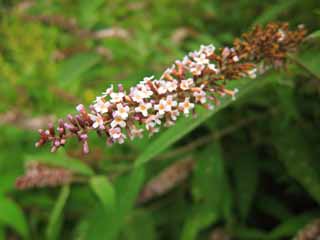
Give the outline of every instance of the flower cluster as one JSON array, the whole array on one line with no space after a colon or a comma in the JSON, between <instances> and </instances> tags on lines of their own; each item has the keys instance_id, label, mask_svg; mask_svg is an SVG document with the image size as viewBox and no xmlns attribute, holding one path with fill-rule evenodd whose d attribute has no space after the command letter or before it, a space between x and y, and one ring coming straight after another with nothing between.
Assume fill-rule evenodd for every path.
<instances>
[{"instance_id":1,"label":"flower cluster","mask_svg":"<svg viewBox=\"0 0 320 240\"><path fill-rule=\"evenodd\" d=\"M160 78L146 77L127 92L120 84L116 89L113 85L95 99L89 111L81 104L77 106L77 116L68 115L67 121L61 119L56 130L51 123L47 130L39 129L40 139L35 146L40 146L48 142L52 143L51 151L56 151L59 147L64 145L69 137L74 136L82 143L84 153L88 153L88 135L89 131L95 131L101 136L105 135L107 144L122 143L128 138L132 139L142 136L145 131L151 135L159 131L162 124L166 127L174 125L179 116L189 116L195 114L195 106L199 105L209 110L219 103L219 97L230 96L234 98L238 89L225 89L226 80L232 80L247 77L254 78L260 73L271 67L274 62L284 62L286 53L294 51L302 40L306 32L302 29L293 32L289 31L286 24L269 24L265 29L257 28L251 33L244 35L244 40L236 40L233 47L225 47L217 51L213 45L206 46L202 45L198 51L191 52L181 60L177 60L172 66L165 70ZM276 45L276 49L270 51L265 48ZM266 36L262 37L264 31ZM263 60L268 60L264 64Z\"/></svg>"}]
</instances>

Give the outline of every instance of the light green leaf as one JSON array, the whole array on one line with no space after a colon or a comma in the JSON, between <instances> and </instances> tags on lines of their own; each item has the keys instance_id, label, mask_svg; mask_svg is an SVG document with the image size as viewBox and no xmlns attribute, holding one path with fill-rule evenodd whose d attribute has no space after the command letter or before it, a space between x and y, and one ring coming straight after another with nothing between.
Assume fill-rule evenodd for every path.
<instances>
[{"instance_id":1,"label":"light green leaf","mask_svg":"<svg viewBox=\"0 0 320 240\"><path fill-rule=\"evenodd\" d=\"M98 54L92 53L79 53L79 54L72 56L74 57L69 58L63 62L60 66L58 74L58 79L60 83L60 87L67 88L65 87L70 86L70 84L77 83L79 79L82 75L96 64L98 63L101 58Z\"/></svg>"},{"instance_id":2,"label":"light green leaf","mask_svg":"<svg viewBox=\"0 0 320 240\"><path fill-rule=\"evenodd\" d=\"M310 34L306 37L306 40L309 40L320 39L320 30L318 30Z\"/></svg>"},{"instance_id":3,"label":"light green leaf","mask_svg":"<svg viewBox=\"0 0 320 240\"><path fill-rule=\"evenodd\" d=\"M46 153L35 155L29 155L26 157L26 161L34 161L57 167L62 167L70 170L76 173L89 176L95 175L92 169L87 165L81 161L73 158L70 158L61 148L61 152L60 150L56 153L54 154L50 153Z\"/></svg>"},{"instance_id":4,"label":"light green leaf","mask_svg":"<svg viewBox=\"0 0 320 240\"><path fill-rule=\"evenodd\" d=\"M112 185L107 178L108 177L102 176L95 176L90 179L90 186L92 190L93 190L101 202L105 207L112 208L115 206L115 193L114 189Z\"/></svg>"},{"instance_id":5,"label":"light green leaf","mask_svg":"<svg viewBox=\"0 0 320 240\"><path fill-rule=\"evenodd\" d=\"M192 117L179 119L176 124L172 127L166 130L149 144L135 162L135 166L139 166L147 162L168 148L173 144L183 137L220 110L226 107L235 101L230 98L222 98L221 101L221 105L210 111L202 108L197 108L197 118L193 119ZM238 80L230 83L227 87L231 89L235 88L239 88L239 94L236 96L239 98L243 97L247 93L262 86L267 82L268 78L263 79L249 80L248 79Z\"/></svg>"},{"instance_id":6,"label":"light green leaf","mask_svg":"<svg viewBox=\"0 0 320 240\"><path fill-rule=\"evenodd\" d=\"M50 215L49 222L47 226L46 233L46 237L48 240L52 240L59 239L59 234L60 230L63 220L63 210L69 196L70 192L70 188L67 184L67 186L63 186L60 192L59 196L55 205Z\"/></svg>"},{"instance_id":7,"label":"light green leaf","mask_svg":"<svg viewBox=\"0 0 320 240\"><path fill-rule=\"evenodd\" d=\"M28 226L24 215L20 207L15 203L11 200L3 196L0 196L0 222L1 224L10 226L12 228L25 238L28 238L29 234Z\"/></svg>"},{"instance_id":8,"label":"light green leaf","mask_svg":"<svg viewBox=\"0 0 320 240\"><path fill-rule=\"evenodd\" d=\"M301 229L308 223L313 219L318 217L319 216L319 212L317 212L313 211L313 212L304 213L304 214L298 216L292 217L282 223L274 229L272 231L269 235L270 240L271 239L281 239L285 237L292 237Z\"/></svg>"}]
</instances>

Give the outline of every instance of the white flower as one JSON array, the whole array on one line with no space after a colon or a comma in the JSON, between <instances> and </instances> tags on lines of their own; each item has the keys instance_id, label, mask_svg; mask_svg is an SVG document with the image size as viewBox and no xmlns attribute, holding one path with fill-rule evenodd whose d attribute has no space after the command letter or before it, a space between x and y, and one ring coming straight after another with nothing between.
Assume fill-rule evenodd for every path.
<instances>
[{"instance_id":1,"label":"white flower","mask_svg":"<svg viewBox=\"0 0 320 240\"><path fill-rule=\"evenodd\" d=\"M124 118L124 120L128 118L128 114L130 109L129 108L128 106L124 106L120 103L119 102L116 106L117 108L117 112L116 110L115 115L120 116L123 120Z\"/></svg>"},{"instance_id":2,"label":"white flower","mask_svg":"<svg viewBox=\"0 0 320 240\"><path fill-rule=\"evenodd\" d=\"M206 103L206 94L205 92L201 90L201 91L194 92L194 94L193 94L195 98L196 103L197 102L200 102L202 104Z\"/></svg>"},{"instance_id":3,"label":"white flower","mask_svg":"<svg viewBox=\"0 0 320 240\"><path fill-rule=\"evenodd\" d=\"M192 78L190 78L186 80L182 80L180 84L180 88L183 90L187 90L191 88L194 82Z\"/></svg>"},{"instance_id":4,"label":"white flower","mask_svg":"<svg viewBox=\"0 0 320 240\"><path fill-rule=\"evenodd\" d=\"M202 65L209 64L209 58L208 60L205 54L200 54L199 57L194 57L194 61L198 64Z\"/></svg>"},{"instance_id":5,"label":"white flower","mask_svg":"<svg viewBox=\"0 0 320 240\"><path fill-rule=\"evenodd\" d=\"M166 113L164 112L168 112L171 111L171 107L172 107L170 104L172 101L168 103L167 100L163 99L161 99L159 103L160 104L155 105L154 108L154 109L158 111L158 114L162 115Z\"/></svg>"},{"instance_id":6,"label":"white flower","mask_svg":"<svg viewBox=\"0 0 320 240\"><path fill-rule=\"evenodd\" d=\"M257 70L258 69L254 68L250 70L247 72L247 73L249 77L253 79L256 78L257 74L256 76Z\"/></svg>"},{"instance_id":7,"label":"white flower","mask_svg":"<svg viewBox=\"0 0 320 240\"><path fill-rule=\"evenodd\" d=\"M76 110L79 112L83 111L85 109L83 104L79 104L76 106Z\"/></svg>"},{"instance_id":8,"label":"white flower","mask_svg":"<svg viewBox=\"0 0 320 240\"><path fill-rule=\"evenodd\" d=\"M117 142L121 144L124 143L124 139L127 137L120 131L122 130L118 127L114 128L109 129L109 133L112 139Z\"/></svg>"},{"instance_id":9,"label":"white flower","mask_svg":"<svg viewBox=\"0 0 320 240\"><path fill-rule=\"evenodd\" d=\"M233 91L232 98L232 100L236 100L236 95L239 91L236 87Z\"/></svg>"},{"instance_id":10,"label":"white flower","mask_svg":"<svg viewBox=\"0 0 320 240\"><path fill-rule=\"evenodd\" d=\"M109 106L110 106L110 102L106 101L108 102L105 102L100 99L93 105L95 111L99 113L103 114L107 112L108 112Z\"/></svg>"},{"instance_id":11,"label":"white flower","mask_svg":"<svg viewBox=\"0 0 320 240\"><path fill-rule=\"evenodd\" d=\"M171 112L171 119L174 121L176 121L178 116L180 115L180 113L177 109L172 111Z\"/></svg>"},{"instance_id":12,"label":"white flower","mask_svg":"<svg viewBox=\"0 0 320 240\"><path fill-rule=\"evenodd\" d=\"M167 81L161 80L158 81L159 87L157 88L158 94L164 94L166 93L168 89L167 88Z\"/></svg>"},{"instance_id":13,"label":"white flower","mask_svg":"<svg viewBox=\"0 0 320 240\"><path fill-rule=\"evenodd\" d=\"M154 78L154 76L149 76L151 77L144 77L144 78L140 83L144 84L148 82L153 80Z\"/></svg>"},{"instance_id":14,"label":"white flower","mask_svg":"<svg viewBox=\"0 0 320 240\"><path fill-rule=\"evenodd\" d=\"M278 32L279 36L278 41L281 42L285 39L286 35L284 31L281 29L279 29Z\"/></svg>"},{"instance_id":15,"label":"white flower","mask_svg":"<svg viewBox=\"0 0 320 240\"><path fill-rule=\"evenodd\" d=\"M204 70L205 66L205 65L197 63L193 63L190 67L190 71L193 75L197 76L201 75L203 70Z\"/></svg>"},{"instance_id":16,"label":"white flower","mask_svg":"<svg viewBox=\"0 0 320 240\"><path fill-rule=\"evenodd\" d=\"M139 103L143 101L143 99L148 98L150 98L153 94L153 93L149 88L148 86L142 84L138 84L137 87L133 88L132 89L130 95L133 101Z\"/></svg>"},{"instance_id":17,"label":"white flower","mask_svg":"<svg viewBox=\"0 0 320 240\"><path fill-rule=\"evenodd\" d=\"M142 101L143 101L143 92L137 89L138 88L133 88L130 94L131 97L133 101L138 103Z\"/></svg>"},{"instance_id":18,"label":"white flower","mask_svg":"<svg viewBox=\"0 0 320 240\"><path fill-rule=\"evenodd\" d=\"M194 104L192 103L190 103L189 98L185 98L184 102L179 103L179 106L181 110L182 110L185 115L189 115L191 109L192 110L194 108Z\"/></svg>"},{"instance_id":19,"label":"white flower","mask_svg":"<svg viewBox=\"0 0 320 240\"><path fill-rule=\"evenodd\" d=\"M209 45L201 45L200 48L200 52L203 53L204 53L208 56L212 55L214 53L215 49L215 47L211 44Z\"/></svg>"},{"instance_id":20,"label":"white flower","mask_svg":"<svg viewBox=\"0 0 320 240\"><path fill-rule=\"evenodd\" d=\"M110 86L112 87L107 88L105 92L102 93L103 96L109 96L113 91L113 85Z\"/></svg>"},{"instance_id":21,"label":"white flower","mask_svg":"<svg viewBox=\"0 0 320 240\"><path fill-rule=\"evenodd\" d=\"M219 69L217 68L215 64L208 64L208 68L216 73L219 73Z\"/></svg>"},{"instance_id":22,"label":"white flower","mask_svg":"<svg viewBox=\"0 0 320 240\"><path fill-rule=\"evenodd\" d=\"M148 116L148 109L152 108L152 104L151 103L147 103L141 102L138 107L135 108L135 111L138 112L142 113L143 116L146 117Z\"/></svg>"},{"instance_id":23,"label":"white flower","mask_svg":"<svg viewBox=\"0 0 320 240\"><path fill-rule=\"evenodd\" d=\"M94 122L92 126L94 128L99 128L104 129L104 121L102 116L98 114L97 115L89 114L90 119Z\"/></svg>"},{"instance_id":24,"label":"white flower","mask_svg":"<svg viewBox=\"0 0 320 240\"><path fill-rule=\"evenodd\" d=\"M167 111L171 111L172 107L176 107L177 105L177 101L173 100L173 96L172 95L168 95L170 96L167 96L166 101L167 109L171 108L170 109L170 110Z\"/></svg>"},{"instance_id":25,"label":"white flower","mask_svg":"<svg viewBox=\"0 0 320 240\"><path fill-rule=\"evenodd\" d=\"M111 123L111 127L113 128L117 126L121 126L119 127L124 128L126 126L126 122L122 119L122 117L117 114L114 114L113 118L114 117L112 122Z\"/></svg>"},{"instance_id":26,"label":"white flower","mask_svg":"<svg viewBox=\"0 0 320 240\"><path fill-rule=\"evenodd\" d=\"M119 93L113 92L110 94L111 100L109 100L113 103L117 103L122 101L125 95L123 92L117 92Z\"/></svg>"},{"instance_id":27,"label":"white flower","mask_svg":"<svg viewBox=\"0 0 320 240\"><path fill-rule=\"evenodd\" d=\"M232 58L234 62L238 62L240 60L238 56L236 55L234 56L232 57L234 58Z\"/></svg>"},{"instance_id":28,"label":"white flower","mask_svg":"<svg viewBox=\"0 0 320 240\"><path fill-rule=\"evenodd\" d=\"M172 80L174 81L167 81L166 86L167 90L170 92L172 92L176 90L178 86L178 84L177 80Z\"/></svg>"}]
</instances>

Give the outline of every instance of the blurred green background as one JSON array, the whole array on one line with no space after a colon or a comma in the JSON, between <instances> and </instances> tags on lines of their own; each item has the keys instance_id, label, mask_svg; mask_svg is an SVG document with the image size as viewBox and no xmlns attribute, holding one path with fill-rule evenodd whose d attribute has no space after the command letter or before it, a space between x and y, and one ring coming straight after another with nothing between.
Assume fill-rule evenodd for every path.
<instances>
[{"instance_id":1,"label":"blurred green background","mask_svg":"<svg viewBox=\"0 0 320 240\"><path fill-rule=\"evenodd\" d=\"M130 239L180 239L184 240L199 239L219 240L236 239L291 239L308 223L320 217L320 127L320 42L319 38L320 20L320 0L215 0L144 0L140 1L118 0L60 0L26 1L0 0L0 239ZM49 148L35 149L34 144L38 137L36 129L75 110L75 105L81 103L88 104L111 84L122 83L127 89L148 75L160 76L163 70L190 51L198 49L201 44L213 44L218 47L231 44L233 40L256 24L264 25L271 21L288 21L292 28L303 23L310 33L315 32L312 38L302 46L299 53L285 71L273 71L255 80L244 80L249 87L241 89L241 82L237 84L243 94L235 101L225 102L228 107L216 113L201 116L199 121L183 121L171 129L151 138L146 137L123 145L106 146L104 141L92 134L91 153L82 157L80 146L73 142L57 154L49 154ZM68 186L19 191L14 188L15 178L23 174L25 161L41 161L71 169L81 177L78 182ZM140 204L136 203L137 196L151 178L162 194ZM135 159L144 164L132 167ZM185 162L194 164L192 169ZM163 178L154 178L161 173Z\"/></svg>"}]
</instances>

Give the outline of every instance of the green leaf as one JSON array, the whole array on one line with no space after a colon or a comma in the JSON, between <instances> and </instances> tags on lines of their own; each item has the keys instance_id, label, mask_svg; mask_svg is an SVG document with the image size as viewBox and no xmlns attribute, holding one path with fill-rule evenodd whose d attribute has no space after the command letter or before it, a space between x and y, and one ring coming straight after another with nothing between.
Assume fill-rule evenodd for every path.
<instances>
[{"instance_id":1,"label":"green leaf","mask_svg":"<svg viewBox=\"0 0 320 240\"><path fill-rule=\"evenodd\" d=\"M6 240L5 231L4 227L0 225L0 240Z\"/></svg>"},{"instance_id":2,"label":"green leaf","mask_svg":"<svg viewBox=\"0 0 320 240\"><path fill-rule=\"evenodd\" d=\"M156 232L154 220L153 216L150 212L142 211L138 210L131 215L126 224L126 228L122 231L120 240L121 239L126 240L152 240L157 239L156 236Z\"/></svg>"},{"instance_id":3,"label":"green leaf","mask_svg":"<svg viewBox=\"0 0 320 240\"><path fill-rule=\"evenodd\" d=\"M60 83L60 87L61 87L65 88L71 84L78 84L79 81L78 81L81 76L96 64L98 63L101 58L98 54L92 53L79 53L79 54L73 56L73 57L69 58L63 62L60 66L58 73L58 77L57 77Z\"/></svg>"},{"instance_id":4,"label":"green leaf","mask_svg":"<svg viewBox=\"0 0 320 240\"><path fill-rule=\"evenodd\" d=\"M249 240L270 240L269 236L268 238L268 233L258 229L250 228L244 226L236 225L233 230L232 232L233 236L237 237L237 239Z\"/></svg>"},{"instance_id":5,"label":"green leaf","mask_svg":"<svg viewBox=\"0 0 320 240\"><path fill-rule=\"evenodd\" d=\"M15 189L15 181L19 175L18 173L14 173L10 172L11 173L2 174L0 184L0 193L5 193L11 191Z\"/></svg>"},{"instance_id":6,"label":"green leaf","mask_svg":"<svg viewBox=\"0 0 320 240\"><path fill-rule=\"evenodd\" d=\"M287 131L287 129L283 129L283 131L276 129L276 134L274 138L276 142L276 147L278 151L279 160L283 163L287 170L290 176L296 179L313 198L320 204L320 178L316 170L312 164L312 157L311 152L308 145L301 132L296 128L290 128L290 131Z\"/></svg>"},{"instance_id":7,"label":"green leaf","mask_svg":"<svg viewBox=\"0 0 320 240\"><path fill-rule=\"evenodd\" d=\"M219 144L210 145L203 151L197 154L196 164L193 175L192 184L192 193L195 201L196 201L183 227L181 238L183 240L187 240L196 239L198 233L205 228L222 218L226 207L230 208L229 199L230 197L226 180L227 180L224 167L224 162Z\"/></svg>"},{"instance_id":8,"label":"green leaf","mask_svg":"<svg viewBox=\"0 0 320 240\"><path fill-rule=\"evenodd\" d=\"M234 102L231 98L221 98L221 105L210 111L202 108L197 108L197 118L193 119L192 117L179 119L175 125L165 131L150 143L145 149L135 162L135 166L139 166L147 162L156 156L161 153L184 136L190 132L213 115L222 109ZM227 87L231 89L234 88L238 88L240 93L236 96L239 98L243 97L246 93L263 86L269 79L267 78L263 80L262 79L250 80L246 79L230 82Z\"/></svg>"},{"instance_id":9,"label":"green leaf","mask_svg":"<svg viewBox=\"0 0 320 240\"><path fill-rule=\"evenodd\" d=\"M239 154L239 158L232 160L233 171L235 180L235 188L237 195L236 199L237 199L238 208L242 221L245 221L248 215L254 195L256 191L258 183L258 177L259 173L258 164L259 159L255 157L253 153L248 152Z\"/></svg>"},{"instance_id":10,"label":"green leaf","mask_svg":"<svg viewBox=\"0 0 320 240\"><path fill-rule=\"evenodd\" d=\"M116 196L118 196L115 208L109 209L104 207L98 206L97 207L90 219L88 233L85 239L96 240L105 239L112 240L117 238L122 228L125 224L126 217L130 215L132 209L136 201L137 195L143 182L144 176L144 170L142 167L138 167L133 169L133 170L129 175L125 175L118 178L114 185L116 192Z\"/></svg>"},{"instance_id":11,"label":"green leaf","mask_svg":"<svg viewBox=\"0 0 320 240\"><path fill-rule=\"evenodd\" d=\"M279 200L272 196L267 195L263 196L260 195L258 199L255 203L255 204L259 210L260 210L266 214L273 217L278 220L282 221L291 217L292 215L290 211L286 206L285 203L283 203Z\"/></svg>"},{"instance_id":12,"label":"green leaf","mask_svg":"<svg viewBox=\"0 0 320 240\"><path fill-rule=\"evenodd\" d=\"M310 34L306 37L306 40L309 40L320 39L320 30L318 30Z\"/></svg>"},{"instance_id":13,"label":"green leaf","mask_svg":"<svg viewBox=\"0 0 320 240\"><path fill-rule=\"evenodd\" d=\"M113 208L115 205L115 193L114 189L112 185L107 178L108 177L102 176L95 176L90 179L90 186L91 188L95 193L103 205L108 208Z\"/></svg>"},{"instance_id":14,"label":"green leaf","mask_svg":"<svg viewBox=\"0 0 320 240\"><path fill-rule=\"evenodd\" d=\"M50 214L49 222L46 231L46 236L48 240L49 240L59 239L59 234L60 230L63 220L63 210L69 196L70 192L70 188L67 184L67 186L63 186L60 192L59 196L55 205L53 209Z\"/></svg>"},{"instance_id":15,"label":"green leaf","mask_svg":"<svg viewBox=\"0 0 320 240\"><path fill-rule=\"evenodd\" d=\"M292 217L282 223L274 229L272 231L269 235L269 238L274 239L281 239L285 237L291 237L293 236L308 223L313 219L318 217L319 216L319 212L317 212L313 211L313 212L304 213L304 214L298 216Z\"/></svg>"},{"instance_id":16,"label":"green leaf","mask_svg":"<svg viewBox=\"0 0 320 240\"><path fill-rule=\"evenodd\" d=\"M25 238L28 238L29 234L28 226L25 218L23 212L19 206L11 200L3 196L0 196L0 221L1 225L7 225L9 226L19 233L19 234Z\"/></svg>"},{"instance_id":17,"label":"green leaf","mask_svg":"<svg viewBox=\"0 0 320 240\"><path fill-rule=\"evenodd\" d=\"M199 205L197 206L196 206L184 225L181 236L181 240L192 240L196 239L198 233L205 228L214 223L219 219L219 215L216 213L212 211L207 209L208 208L203 206Z\"/></svg>"},{"instance_id":18,"label":"green leaf","mask_svg":"<svg viewBox=\"0 0 320 240\"><path fill-rule=\"evenodd\" d=\"M26 161L34 161L57 167L62 167L70 170L76 173L89 176L95 175L92 169L87 165L81 161L76 159L71 158L61 149L61 150L54 154L50 153L46 153L34 155L29 155L26 157Z\"/></svg>"}]
</instances>

